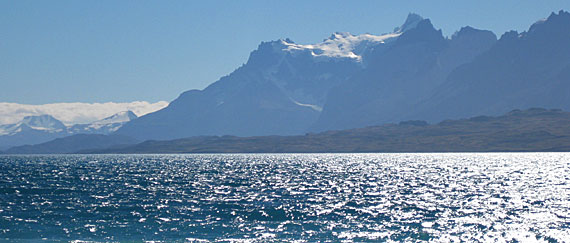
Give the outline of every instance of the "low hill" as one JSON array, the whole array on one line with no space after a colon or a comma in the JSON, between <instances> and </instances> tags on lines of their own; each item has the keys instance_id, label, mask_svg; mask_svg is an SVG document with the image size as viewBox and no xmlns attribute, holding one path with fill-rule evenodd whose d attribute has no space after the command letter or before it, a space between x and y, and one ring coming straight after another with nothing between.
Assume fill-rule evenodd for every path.
<instances>
[{"instance_id":1,"label":"low hill","mask_svg":"<svg viewBox=\"0 0 570 243\"><path fill-rule=\"evenodd\" d=\"M254 137L214 136L196 137L165 141L148 141L130 146L98 150L85 150L84 153L271 153L324 152L482 152L505 151L570 151L570 113L559 110L550 110L538 108L523 110L514 110L502 116L495 117L481 116L458 120L447 120L436 124L430 125L423 121L408 121L397 124L390 124L349 130L331 131L315 134L307 134L303 136L264 136Z\"/></svg>"},{"instance_id":2,"label":"low hill","mask_svg":"<svg viewBox=\"0 0 570 243\"><path fill-rule=\"evenodd\" d=\"M9 154L57 154L72 153L87 149L103 149L111 147L117 147L123 145L136 144L134 143L141 142L132 138L124 136L114 135L90 134L79 134L61 138L59 138L43 143L35 145L26 145L13 147L5 151Z\"/></svg>"}]
</instances>

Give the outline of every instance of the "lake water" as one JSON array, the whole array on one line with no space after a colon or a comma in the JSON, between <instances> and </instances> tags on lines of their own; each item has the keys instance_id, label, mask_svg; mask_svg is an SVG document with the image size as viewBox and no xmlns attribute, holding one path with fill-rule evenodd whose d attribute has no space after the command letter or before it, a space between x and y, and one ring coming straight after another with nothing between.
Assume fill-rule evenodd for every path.
<instances>
[{"instance_id":1,"label":"lake water","mask_svg":"<svg viewBox=\"0 0 570 243\"><path fill-rule=\"evenodd\" d=\"M119 241L242 242L336 242L428 241L445 242L468 241L521 241L570 242L570 153L474 153L470 154L248 154L226 155L68 155L46 156L0 156L0 241L33 242L41 240L115 242Z\"/></svg>"}]
</instances>

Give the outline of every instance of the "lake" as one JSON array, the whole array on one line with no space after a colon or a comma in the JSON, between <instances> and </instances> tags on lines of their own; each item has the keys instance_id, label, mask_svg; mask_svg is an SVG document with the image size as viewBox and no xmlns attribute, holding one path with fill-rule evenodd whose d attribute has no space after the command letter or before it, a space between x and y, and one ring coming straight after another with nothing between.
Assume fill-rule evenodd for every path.
<instances>
[{"instance_id":1,"label":"lake","mask_svg":"<svg viewBox=\"0 0 570 243\"><path fill-rule=\"evenodd\" d=\"M0 240L19 242L52 241L72 241L119 242L123 241L236 242L330 242L435 241L442 242L471 241L523 241L568 242L570 238L570 153L425 153L416 154L397 153L393 154L220 154L184 155L68 155L0 156Z\"/></svg>"}]
</instances>

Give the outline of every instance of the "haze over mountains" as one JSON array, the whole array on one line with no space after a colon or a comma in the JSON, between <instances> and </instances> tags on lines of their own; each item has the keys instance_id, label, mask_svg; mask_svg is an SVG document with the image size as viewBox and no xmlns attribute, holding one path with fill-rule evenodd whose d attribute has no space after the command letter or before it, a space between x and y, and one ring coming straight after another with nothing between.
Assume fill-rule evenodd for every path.
<instances>
[{"instance_id":1,"label":"haze over mountains","mask_svg":"<svg viewBox=\"0 0 570 243\"><path fill-rule=\"evenodd\" d=\"M412 119L417 119L435 122L445 119L481 115L498 115L517 108L542 107L568 109L570 105L567 94L570 86L570 13L560 11L532 25L528 31L523 33L507 32L498 40L492 32L466 26L447 39L428 20L411 13L403 24L391 33L378 36L366 34L356 36L346 33L336 33L319 44L301 45L287 39L261 43L251 54L247 63L203 90L191 90L183 93L166 108L141 117L120 128L116 133L143 139L170 139L203 135L235 135L240 136L301 134L307 132L354 128Z\"/></svg>"},{"instance_id":2,"label":"haze over mountains","mask_svg":"<svg viewBox=\"0 0 570 243\"><path fill-rule=\"evenodd\" d=\"M424 120L433 124L446 119L466 118L482 115L502 115L512 110L536 107L570 110L570 13L561 11L535 23L525 33L507 32L498 39L494 33L467 26L462 28L450 37L446 37L430 21L416 14L409 14L404 23L389 33L379 35L365 34L335 33L320 43L305 45L285 39L261 43L250 55L246 63L228 75L221 78L203 90L191 90L184 92L164 109L135 118L131 117L113 125L104 121L76 127L64 126L48 117L34 118L46 120L52 134L59 136L84 133L111 134L136 141L177 139L195 136L219 136L224 135L241 136L294 135L332 130L350 129L409 120ZM29 135L45 142L48 137L43 129L32 129ZM27 144L11 137L11 146ZM89 137L75 137L72 141L84 141ZM100 144L108 144L108 139L99 137Z\"/></svg>"}]
</instances>

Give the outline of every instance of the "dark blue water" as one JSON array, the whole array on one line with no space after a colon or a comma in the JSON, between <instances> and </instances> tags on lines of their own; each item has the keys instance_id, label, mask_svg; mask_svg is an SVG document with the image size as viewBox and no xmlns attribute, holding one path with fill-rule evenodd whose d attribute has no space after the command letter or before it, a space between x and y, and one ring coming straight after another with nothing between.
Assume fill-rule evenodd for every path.
<instances>
[{"instance_id":1,"label":"dark blue water","mask_svg":"<svg viewBox=\"0 0 570 243\"><path fill-rule=\"evenodd\" d=\"M118 155L0 156L0 241L85 241L108 242L126 241L235 242L313 242L444 241L541 241L562 242L570 240L570 153L501 153L495 154L358 154L160 155Z\"/></svg>"}]
</instances>

